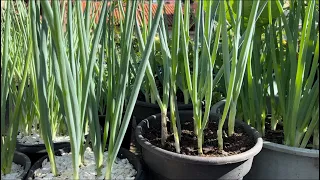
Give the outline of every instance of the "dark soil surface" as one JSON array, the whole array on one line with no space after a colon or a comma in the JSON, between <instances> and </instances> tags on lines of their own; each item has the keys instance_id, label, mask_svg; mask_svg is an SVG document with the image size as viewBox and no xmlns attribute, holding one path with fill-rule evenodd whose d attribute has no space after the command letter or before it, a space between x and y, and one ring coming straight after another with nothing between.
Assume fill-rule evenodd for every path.
<instances>
[{"instance_id":1,"label":"dark soil surface","mask_svg":"<svg viewBox=\"0 0 320 180\"><path fill-rule=\"evenodd\" d=\"M243 128L235 128L235 133L229 137L225 134L223 138L224 144L223 152L219 151L218 146L217 134L218 124L217 122L209 122L207 127L204 131L203 156L210 157L228 156L233 155L239 154L248 150L252 148L255 144L254 139L245 132ZM182 132L180 144L181 150L181 154L189 155L198 156L197 145L197 139L193 131L193 123L188 122L181 124ZM144 137L148 139L150 143L156 146L167 150L175 153L174 141L174 137L172 133L170 134L164 147L162 147L161 142L161 132L159 128L158 129L150 127ZM225 131L227 133L226 128ZM170 127L167 128L170 129Z\"/></svg>"},{"instance_id":2,"label":"dark soil surface","mask_svg":"<svg viewBox=\"0 0 320 180\"><path fill-rule=\"evenodd\" d=\"M268 116L266 120L265 127L265 136L263 138L264 140L278 144L284 145L284 134L283 125L280 123L277 124L276 130L271 130L271 125L270 118L272 118ZM312 139L313 139L312 136L309 140L308 144L311 145L311 146L306 146L307 149L312 149Z\"/></svg>"},{"instance_id":3,"label":"dark soil surface","mask_svg":"<svg viewBox=\"0 0 320 180\"><path fill-rule=\"evenodd\" d=\"M265 135L264 140L275 143L279 144L283 144L284 139L284 135L283 128L282 124L278 124L276 130L271 130L271 123L269 119L269 118L266 119L265 128Z\"/></svg>"}]
</instances>

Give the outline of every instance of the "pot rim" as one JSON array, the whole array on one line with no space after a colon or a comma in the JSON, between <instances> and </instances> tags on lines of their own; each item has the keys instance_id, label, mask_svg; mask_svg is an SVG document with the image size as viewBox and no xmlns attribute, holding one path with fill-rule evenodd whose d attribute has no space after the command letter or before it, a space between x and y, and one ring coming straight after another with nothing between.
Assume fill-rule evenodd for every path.
<instances>
[{"instance_id":1,"label":"pot rim","mask_svg":"<svg viewBox=\"0 0 320 180\"><path fill-rule=\"evenodd\" d=\"M290 154L301 156L309 157L314 158L319 158L319 150L294 147L289 146L275 143L264 140L263 143L263 148L265 148L271 150L285 153Z\"/></svg>"},{"instance_id":2,"label":"pot rim","mask_svg":"<svg viewBox=\"0 0 320 180\"><path fill-rule=\"evenodd\" d=\"M180 161L196 163L201 164L205 164L209 163L211 164L220 165L241 162L247 160L254 157L256 155L261 151L263 145L263 141L258 131L244 123L240 121L236 121L236 124L244 127L247 131L251 131L253 136L256 141L255 145L249 150L239 154L223 157L203 157L187 155L180 154L163 149L152 144L145 138L143 137L142 133L143 125L145 124L149 127L149 120L153 119L157 119L161 117L161 113L153 115L141 121L138 125L135 131L135 135L138 142L142 147L156 154L167 158L170 157L175 158L175 160ZM193 111L179 111L180 114L185 113L193 113ZM210 116L214 116L218 117L217 114L210 113Z\"/></svg>"}]
</instances>

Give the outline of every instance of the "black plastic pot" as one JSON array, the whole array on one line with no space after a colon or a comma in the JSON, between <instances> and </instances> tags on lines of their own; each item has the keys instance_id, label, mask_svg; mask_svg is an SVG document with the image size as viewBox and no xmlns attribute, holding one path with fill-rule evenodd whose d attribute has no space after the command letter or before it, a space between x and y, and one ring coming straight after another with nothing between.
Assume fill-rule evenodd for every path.
<instances>
[{"instance_id":1,"label":"black plastic pot","mask_svg":"<svg viewBox=\"0 0 320 180\"><path fill-rule=\"evenodd\" d=\"M152 115L156 114L161 113L161 111L159 105L157 104L148 103L143 101L136 101L135 107L134 108L133 115L136 119L136 123L139 124L143 119L147 118ZM193 109L193 105L191 104L178 104L178 110L191 110Z\"/></svg>"},{"instance_id":2,"label":"black plastic pot","mask_svg":"<svg viewBox=\"0 0 320 180\"><path fill-rule=\"evenodd\" d=\"M127 158L128 160L133 166L136 169L137 173L135 180L143 180L144 178L144 173L141 164L140 159L135 155L131 152L123 148L120 148L118 155L118 158L123 159L123 158ZM42 163L45 159L49 159L47 155L40 159L33 165L29 171L28 176L27 174L26 180L30 180L34 179L34 172L38 169L42 167ZM61 156L62 153L68 153L71 151L70 147L68 147L66 148L60 149L54 152L56 156Z\"/></svg>"},{"instance_id":3,"label":"black plastic pot","mask_svg":"<svg viewBox=\"0 0 320 180\"><path fill-rule=\"evenodd\" d=\"M46 155L47 155L47 151L44 144L35 144L33 145L29 144L25 144L17 142L16 146L16 150L25 154L29 157L31 161L31 165L32 165L41 158ZM58 143L54 143L54 151L67 147L70 147L70 143L68 142L60 142Z\"/></svg>"},{"instance_id":4,"label":"black plastic pot","mask_svg":"<svg viewBox=\"0 0 320 180\"><path fill-rule=\"evenodd\" d=\"M274 143L266 141L264 141L262 151L255 157L251 171L247 175L244 179L253 180L260 180L269 179L278 180L289 179L314 180L319 179L319 150L293 147L288 146Z\"/></svg>"},{"instance_id":5,"label":"black plastic pot","mask_svg":"<svg viewBox=\"0 0 320 180\"><path fill-rule=\"evenodd\" d=\"M148 127L160 127L161 114L157 114L142 121L137 127L135 133L137 141L142 147L142 156L144 161L153 174L152 179L242 179L248 173L251 168L254 156L260 152L262 148L262 139L257 131L241 121L236 121L236 126L241 127L254 138L255 142L254 147L247 151L240 154L224 157L204 157L184 155L168 151L155 146L151 144L143 136L146 131L148 131ZM181 122L193 121L193 111L180 111L179 113ZM210 116L210 121L218 121L219 119L218 115L212 114Z\"/></svg>"},{"instance_id":6,"label":"black plastic pot","mask_svg":"<svg viewBox=\"0 0 320 180\"><path fill-rule=\"evenodd\" d=\"M129 150L130 150L131 139L132 135L132 118L131 118L126 132L124 138L122 142L121 147L126 149ZM100 115L99 117L99 121L102 128L101 134L103 134L104 130L105 118L107 117L104 115ZM108 145L109 140L108 138L107 143Z\"/></svg>"},{"instance_id":7,"label":"black plastic pot","mask_svg":"<svg viewBox=\"0 0 320 180\"><path fill-rule=\"evenodd\" d=\"M251 171L246 175L245 179L259 180L268 179L319 179L319 150L308 149L293 147L288 146L267 141L263 141L263 147L260 153L255 157ZM214 105L212 109L213 113L216 112L222 112L225 104L225 100L222 100ZM267 100L267 107L269 114L271 109L270 97ZM277 104L280 98L276 97Z\"/></svg>"},{"instance_id":8,"label":"black plastic pot","mask_svg":"<svg viewBox=\"0 0 320 180\"><path fill-rule=\"evenodd\" d=\"M45 144L27 144L19 143L17 140L16 149L21 152L22 152L27 155L30 159L32 164L30 165L34 165L34 163L44 156L47 155L47 151L45 147ZM55 143L54 144L54 151L58 151L57 150L70 147L70 142L57 142ZM88 137L88 135L85 135L84 137L84 141L86 141Z\"/></svg>"},{"instance_id":9,"label":"black plastic pot","mask_svg":"<svg viewBox=\"0 0 320 180\"><path fill-rule=\"evenodd\" d=\"M24 169L24 171L19 175L18 179L24 180L31 166L31 162L29 158L24 154L20 152L16 151L14 153L13 161L16 165L17 164L21 165Z\"/></svg>"}]
</instances>

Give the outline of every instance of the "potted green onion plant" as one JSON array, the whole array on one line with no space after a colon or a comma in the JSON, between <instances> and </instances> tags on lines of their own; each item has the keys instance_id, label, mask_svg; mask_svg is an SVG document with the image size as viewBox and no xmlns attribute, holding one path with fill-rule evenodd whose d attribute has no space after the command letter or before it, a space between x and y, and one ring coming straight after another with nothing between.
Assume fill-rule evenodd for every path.
<instances>
[{"instance_id":1,"label":"potted green onion plant","mask_svg":"<svg viewBox=\"0 0 320 180\"><path fill-rule=\"evenodd\" d=\"M268 1L268 16L269 22L255 39L255 48L254 52L263 52L260 54L253 54L251 61L247 66L247 77L244 82L241 94L241 109L242 119L249 124L259 130L264 139L263 148L261 152L255 159L252 169L246 178L253 179L317 179L319 176L319 133L318 129L319 125L319 70L318 66L319 52L319 29L317 15L319 12L319 8L315 1L309 1L305 3L301 1L292 2L286 7L280 1L276 1L276 6L272 6ZM223 107L224 102L215 105L215 111ZM272 13L273 9L279 10L281 16L276 16Z\"/></svg>"},{"instance_id":2,"label":"potted green onion plant","mask_svg":"<svg viewBox=\"0 0 320 180\"><path fill-rule=\"evenodd\" d=\"M13 57L17 57L15 76L13 77L13 81L17 86L17 88L12 88L10 95L14 102L17 101L19 94L18 88L19 90L23 76L23 68L25 64L25 58L23 53L29 53L27 58L31 58L30 64L28 64L26 84L22 94L21 103L23 104L21 107L21 116L19 119L19 123L16 150L27 155L33 163L43 156L47 154L41 131L40 121L41 121L39 112L40 108L40 102L37 94L40 88L40 83L37 83L37 77L35 64L32 59L33 52L27 48L32 43L28 37L31 27L31 23L28 9L27 8L27 4L21 1L18 1L13 3L16 12L13 11L13 26L12 30L15 35L16 41L19 47L15 47L15 53ZM69 145L69 140L67 135L66 137L66 128L60 112L60 109L54 89L54 79L52 73L52 64L48 63L48 67L45 68L47 76L47 80L45 81L47 90L45 93L48 98L49 120L52 125L51 130L56 149ZM14 103L10 108L14 108L15 104Z\"/></svg>"},{"instance_id":3,"label":"potted green onion plant","mask_svg":"<svg viewBox=\"0 0 320 180\"><path fill-rule=\"evenodd\" d=\"M19 120L21 118L21 108L24 104L22 102L22 96L26 81L27 78L28 66L30 62L30 50L27 52L19 52L21 56L29 57L23 67L23 75L21 83L19 87L19 94L15 100L8 94L11 94L13 90L16 90L16 84L13 79L18 74L15 72L16 64L19 58L15 57L14 56L16 49L20 43L18 43L18 39L15 39L15 35L19 34L12 31L14 14L15 7L13 2L7 1L5 4L5 8L1 9L1 26L4 25L1 29L1 44L4 44L1 47L1 114L1 179L24 179L31 166L31 160L24 154L15 150L16 140L19 124ZM6 117L6 111L10 111L13 113L9 113L9 117ZM7 99L9 102L9 109L7 109ZM15 108L11 109L12 105L15 104Z\"/></svg>"},{"instance_id":4,"label":"potted green onion plant","mask_svg":"<svg viewBox=\"0 0 320 180\"><path fill-rule=\"evenodd\" d=\"M239 121L235 121L236 108L247 61L252 56L252 41L255 31L255 23L267 3L259 7L259 1L254 1L252 7L244 10L250 12L247 29L241 26L243 1L236 1L237 12L232 23L236 24L230 28L234 36L228 36L228 28L226 15L227 9L227 1L199 1L195 16L196 20L192 66L189 64L187 32L182 14L181 1L175 1L174 23L172 34L172 47L168 48L167 37L161 34L166 31L161 25L159 31L162 49L170 60L170 122L166 125L162 114L156 114L144 120L137 126L136 135L138 142L142 147L142 157L155 176L161 179L242 179L250 170L254 156L258 154L262 147L262 140L257 131L244 123ZM183 67L187 87L193 106L193 111L179 111L177 107L176 94L176 85L178 66ZM227 90L227 103L222 117L210 113L213 94L213 89L221 78L223 74ZM218 50L222 51L223 65L215 77L213 77L213 68L217 58ZM224 125L229 109L228 126ZM204 111L201 106L202 99L206 102ZM179 49L183 50L183 58L179 57ZM219 49L220 40L222 40L222 48ZM229 45L229 37L233 43ZM166 131L168 136L164 135ZM213 44L209 43L214 40Z\"/></svg>"},{"instance_id":5,"label":"potted green onion plant","mask_svg":"<svg viewBox=\"0 0 320 180\"><path fill-rule=\"evenodd\" d=\"M261 154L256 158L255 166L249 176L254 179L268 178L277 179L289 178L290 179L315 179L319 178L319 88L319 70L318 66L319 52L319 28L316 13L320 11L315 1L291 3L289 8L288 19L286 17L279 1L277 3L281 16L278 21L284 24L277 27L275 22L269 21L269 31L266 37L270 45L269 56L274 72L274 79L278 91L277 95L279 99L279 108L276 108L275 103L271 104L272 110L278 110L271 113L270 126L263 132L265 138L264 147ZM287 43L284 47L281 41L282 37L280 37L283 32L286 35ZM273 95L274 91L271 90L271 102L275 102ZM283 164L292 164L293 166L287 167ZM300 18L303 24L298 23ZM273 15L269 13L270 20ZM293 17L294 14L299 16Z\"/></svg>"},{"instance_id":6,"label":"potted green onion plant","mask_svg":"<svg viewBox=\"0 0 320 180\"><path fill-rule=\"evenodd\" d=\"M113 32L109 38L114 39L114 44L109 40L101 44L102 50L98 52L100 58L98 63L99 69L96 78L97 87L96 90L97 94L96 98L100 103L98 109L99 117L99 121L103 131L102 135L103 137L105 133L107 137L111 130L110 125L106 119L110 119L112 116L112 109L114 106L113 102L111 99L112 96L116 96L116 89L111 87L116 87L114 83L118 81L115 77L119 77L120 70L116 69L112 71L107 68L114 67L120 67L115 64L106 62L105 59L109 57L105 54L113 52L116 57L121 57L122 52L121 49L121 36L125 30L124 28L125 24L125 15L124 6L125 4L121 1L116 2L114 5L113 11L116 15L116 12L120 12L122 16L112 16L113 19L112 24L109 25ZM119 118L123 118L132 89L135 76L136 75L138 66L133 67L132 63L132 59L130 57L129 65L128 74L129 72L128 80L128 84L126 88L122 113L119 116ZM132 136L132 127L133 117L131 117L129 123L128 128L126 131L125 136L122 142L121 147L129 150L130 148ZM132 44L133 48L131 53L133 55L135 39L133 35ZM109 141L108 137L104 142L105 145L107 145ZM108 48L113 46L114 50ZM99 8L97 12L101 12ZM104 34L108 34L107 30ZM95 3L98 5L99 1ZM110 45L106 43L111 43Z\"/></svg>"},{"instance_id":7,"label":"potted green onion plant","mask_svg":"<svg viewBox=\"0 0 320 180\"><path fill-rule=\"evenodd\" d=\"M63 23L60 10L59 1L43 1L37 2L31 1L31 19L34 25L32 29L33 45L35 60L40 67L45 65L44 59L49 56L48 61L52 61L54 68L55 88L59 103L63 108L63 113L67 125L71 148L65 148L55 152L55 156L48 154L33 165L28 174L28 178L51 178L56 175L61 178L84 179L100 178L111 179L139 179L141 175L141 168L140 161L131 152L119 148L128 126L148 62L159 21L164 4L163 0L159 5L146 42L146 48L142 53L141 63L138 68L130 97L127 102L126 95L128 89L130 56L128 56L132 50L132 36L135 24L137 1L127 1L126 6L123 31L120 36L120 49L116 49L114 37L114 16L113 11L118 1L103 1L97 25L90 28L90 13L82 13L80 1L68 2L66 29L62 27ZM104 60L107 67L107 93L101 94L107 97L106 116L104 134L101 133L98 115L98 109L99 101L96 96L97 86L95 80L104 64ZM38 93L44 107L39 115L46 117L42 122L45 128L50 127L46 110L47 102L44 93L45 88L41 88L42 94ZM46 72L40 68L37 75L37 80L43 80ZM50 145L45 147L48 150L52 149L52 140L50 135L46 137ZM42 19L35 16L41 5L43 13ZM84 133L88 125L89 132L88 140L84 142ZM46 54L50 42L50 54ZM39 33L35 30L39 26ZM62 35L67 32L67 37ZM101 46L99 54L99 43ZM71 21L75 18L76 22Z\"/></svg>"}]
</instances>

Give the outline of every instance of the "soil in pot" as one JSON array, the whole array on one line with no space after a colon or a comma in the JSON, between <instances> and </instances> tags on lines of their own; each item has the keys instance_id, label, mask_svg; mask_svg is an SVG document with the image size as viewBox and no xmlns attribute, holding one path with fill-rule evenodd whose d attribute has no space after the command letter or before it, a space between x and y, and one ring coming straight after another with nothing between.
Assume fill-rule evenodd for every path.
<instances>
[{"instance_id":1,"label":"soil in pot","mask_svg":"<svg viewBox=\"0 0 320 180\"><path fill-rule=\"evenodd\" d=\"M246 151L250 149L255 145L255 141L252 136L246 133L242 127L236 127L233 135L229 137L225 135L223 139L224 145L223 152L219 151L218 147L217 132L218 126L218 122L212 122L208 122L208 126L204 131L203 156L213 157L228 156L239 154ZM198 155L197 144L197 138L193 130L194 129L193 122L185 122L181 124L182 131L180 145L182 154L196 156ZM145 138L149 140L150 143L156 146L175 153L174 138L173 133L170 134L166 142L165 146L161 146L161 134L160 127L151 127L144 135ZM223 130L227 133L227 128ZM169 123L168 129L171 129Z\"/></svg>"},{"instance_id":2,"label":"soil in pot","mask_svg":"<svg viewBox=\"0 0 320 180\"><path fill-rule=\"evenodd\" d=\"M265 137L264 135L263 140L278 144L283 145L284 145L284 132L282 123L278 123L276 128L275 130L271 130L271 115L267 115L265 126ZM312 138L310 138L308 144L312 145ZM312 147L307 145L306 148L307 149L312 149Z\"/></svg>"},{"instance_id":3,"label":"soil in pot","mask_svg":"<svg viewBox=\"0 0 320 180\"><path fill-rule=\"evenodd\" d=\"M29 158L24 154L20 152L15 151L15 153L13 159L11 170L11 173L4 175L1 170L1 180L10 180L14 179L19 180L23 180L26 176L31 166L31 162Z\"/></svg>"},{"instance_id":4,"label":"soil in pot","mask_svg":"<svg viewBox=\"0 0 320 180\"><path fill-rule=\"evenodd\" d=\"M56 151L56 161L57 167L60 173L58 177L54 177L51 171L50 163L48 161L48 157L46 156L40 159L36 164L32 166L26 179L72 179L73 177L72 160L70 150L70 148L67 148ZM136 179L141 177L141 165L138 158L136 158L133 154L128 151L124 149L120 149L119 155L114 164L112 171L112 179ZM80 179L104 179L104 173L101 177L96 177L95 166L95 162L94 155L91 148L87 148L85 152L85 164L80 167ZM105 172L107 162L106 161L108 152L104 152L104 166L101 172Z\"/></svg>"},{"instance_id":5,"label":"soil in pot","mask_svg":"<svg viewBox=\"0 0 320 180\"><path fill-rule=\"evenodd\" d=\"M278 124L276 130L271 130L271 124L270 119L271 118L267 117L265 125L265 136L263 138L264 140L275 143L279 144L283 144L284 136L283 128L282 124Z\"/></svg>"}]
</instances>

